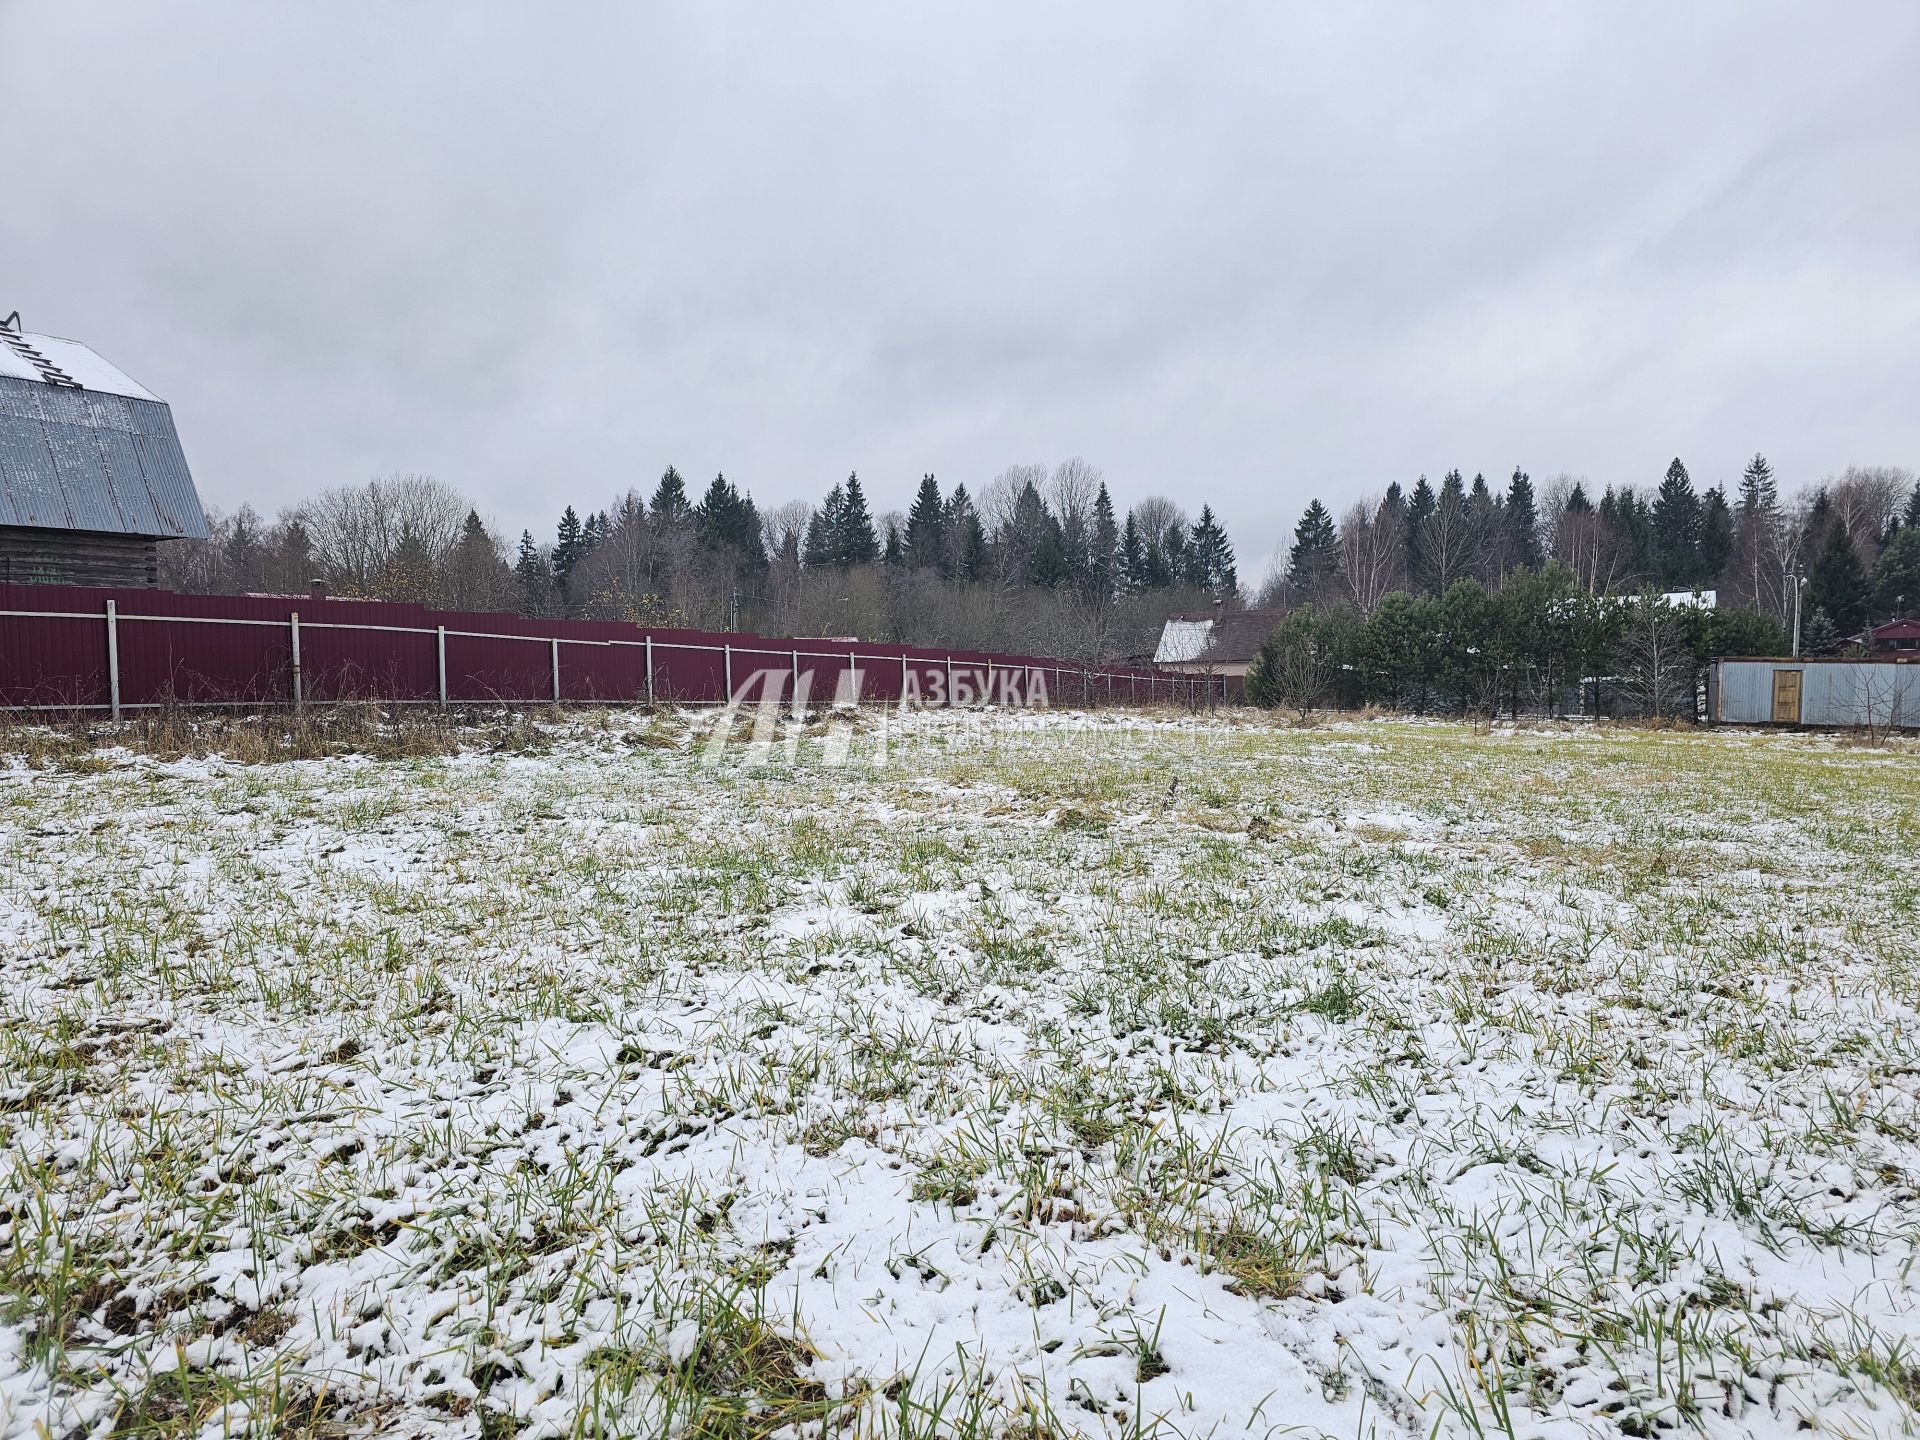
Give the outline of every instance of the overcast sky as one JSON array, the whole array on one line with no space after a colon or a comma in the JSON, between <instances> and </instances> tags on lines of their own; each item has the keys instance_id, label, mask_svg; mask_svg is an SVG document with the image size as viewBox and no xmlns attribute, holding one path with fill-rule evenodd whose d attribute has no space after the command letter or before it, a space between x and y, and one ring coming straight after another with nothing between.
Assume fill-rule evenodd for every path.
<instances>
[{"instance_id":1,"label":"overcast sky","mask_svg":"<svg viewBox=\"0 0 1920 1440\"><path fill-rule=\"evenodd\" d=\"M1332 505L1449 467L1654 485L1677 452L1701 483L1729 481L1759 448L1790 487L1856 462L1920 465L1920 4L1411 5L762 6L55 4L0 0L0 313L18 306L29 328L83 339L171 402L205 501L271 512L320 488L394 470L430 472L467 492L503 529L548 535L563 504L597 505L675 463L697 489L720 468L764 505L818 495L858 469L878 510L904 506L922 471L978 489L1008 463L1085 455L1124 505L1154 491L1221 512L1252 580L1313 495Z\"/></svg>"}]
</instances>

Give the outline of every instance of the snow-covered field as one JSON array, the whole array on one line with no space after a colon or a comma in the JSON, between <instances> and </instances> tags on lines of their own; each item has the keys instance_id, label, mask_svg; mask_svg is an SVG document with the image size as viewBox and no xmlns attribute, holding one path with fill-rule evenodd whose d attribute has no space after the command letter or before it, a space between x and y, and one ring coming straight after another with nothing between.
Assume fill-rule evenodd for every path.
<instances>
[{"instance_id":1,"label":"snow-covered field","mask_svg":"<svg viewBox=\"0 0 1920 1440\"><path fill-rule=\"evenodd\" d=\"M165 763L110 750L39 769L0 759L0 1434L768 1435L1273 1435L1912 1434L1920 1389L1920 757L1809 738L1495 730L1381 721L1294 731L1242 720L930 715L897 722L878 761L875 723L705 765L701 717L614 713L559 723L533 749L476 746L448 759Z\"/></svg>"}]
</instances>

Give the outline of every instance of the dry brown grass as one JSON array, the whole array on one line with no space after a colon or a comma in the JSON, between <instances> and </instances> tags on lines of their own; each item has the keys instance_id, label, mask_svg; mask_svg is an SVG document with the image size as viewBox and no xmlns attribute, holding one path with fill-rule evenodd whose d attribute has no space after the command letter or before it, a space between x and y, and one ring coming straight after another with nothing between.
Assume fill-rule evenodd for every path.
<instances>
[{"instance_id":1,"label":"dry brown grass","mask_svg":"<svg viewBox=\"0 0 1920 1440\"><path fill-rule=\"evenodd\" d=\"M218 755L241 764L264 764L356 754L385 759L445 756L466 747L526 751L545 748L546 736L537 718L524 712L463 711L354 702L297 711L278 709L236 713L168 706L117 723L85 716L53 720L0 713L0 755L15 757L30 768L90 772L109 765L101 751L122 748L162 760Z\"/></svg>"}]
</instances>

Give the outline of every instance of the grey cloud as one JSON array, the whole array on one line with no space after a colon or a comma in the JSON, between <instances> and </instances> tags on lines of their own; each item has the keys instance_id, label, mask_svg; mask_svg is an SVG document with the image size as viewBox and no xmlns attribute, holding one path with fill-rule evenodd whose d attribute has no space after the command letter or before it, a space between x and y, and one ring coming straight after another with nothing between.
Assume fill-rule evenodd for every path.
<instances>
[{"instance_id":1,"label":"grey cloud","mask_svg":"<svg viewBox=\"0 0 1920 1440\"><path fill-rule=\"evenodd\" d=\"M1860 461L1920 464L1920 282L1912 239L1920 230L1920 9L1896 2L1825 11L1786 6L1238 7L259 6L236 4L0 7L0 72L13 113L58 119L10 129L0 300L40 328L83 337L172 401L208 498L271 509L323 486L394 468L428 470L471 493L507 527L545 530L560 507L649 481L669 459L698 479L722 467L766 504L816 496L857 467L883 509L903 504L924 469L977 487L1010 460L1081 453L1104 467L1122 501L1156 491L1215 502L1253 573L1315 493L1331 503L1450 465L1652 483L1676 451L1710 482L1764 447L1790 484Z\"/></svg>"}]
</instances>

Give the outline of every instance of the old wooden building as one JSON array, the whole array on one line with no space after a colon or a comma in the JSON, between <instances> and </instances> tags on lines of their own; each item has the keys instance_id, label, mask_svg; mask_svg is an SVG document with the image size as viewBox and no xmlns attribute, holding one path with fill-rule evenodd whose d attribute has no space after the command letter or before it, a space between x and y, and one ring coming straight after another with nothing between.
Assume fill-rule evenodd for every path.
<instances>
[{"instance_id":1,"label":"old wooden building","mask_svg":"<svg viewBox=\"0 0 1920 1440\"><path fill-rule=\"evenodd\" d=\"M0 323L0 582L149 587L157 583L157 545L167 540L206 537L207 525L166 403L81 343L24 331L17 312Z\"/></svg>"}]
</instances>

